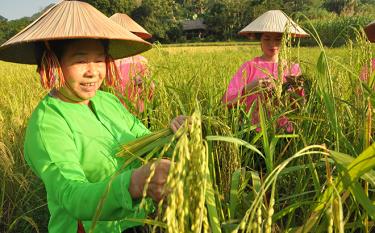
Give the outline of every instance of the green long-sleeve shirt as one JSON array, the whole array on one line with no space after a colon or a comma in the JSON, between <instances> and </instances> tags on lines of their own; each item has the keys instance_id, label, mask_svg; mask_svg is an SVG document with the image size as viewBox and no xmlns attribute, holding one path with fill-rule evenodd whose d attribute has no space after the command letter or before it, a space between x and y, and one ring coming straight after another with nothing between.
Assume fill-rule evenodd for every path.
<instances>
[{"instance_id":1,"label":"green long-sleeve shirt","mask_svg":"<svg viewBox=\"0 0 375 233\"><path fill-rule=\"evenodd\" d=\"M115 96L105 92L98 91L95 97L91 98L91 110L88 105L68 103L48 95L42 100L34 111L28 123L24 147L25 159L32 169L43 181L47 192L48 208L51 215L48 228L50 233L71 232L77 232L77 220L82 220L86 231L90 228L92 219L96 211L97 206L107 187L111 177L123 164L123 159L114 157L120 145L133 140L150 132L145 126L125 109ZM136 224L120 220L126 217L133 218L143 218L145 215L144 211L136 212L138 202L133 201L128 191L131 175L134 168L141 165L135 161L120 173L114 180L108 193L99 221L96 226L95 232L109 232L114 233Z\"/></svg>"}]
</instances>

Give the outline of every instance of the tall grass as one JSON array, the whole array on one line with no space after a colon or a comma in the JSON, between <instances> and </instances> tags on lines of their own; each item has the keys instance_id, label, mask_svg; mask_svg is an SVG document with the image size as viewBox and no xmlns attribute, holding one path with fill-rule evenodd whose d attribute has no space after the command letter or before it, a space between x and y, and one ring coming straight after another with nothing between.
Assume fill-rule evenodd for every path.
<instances>
[{"instance_id":1,"label":"tall grass","mask_svg":"<svg viewBox=\"0 0 375 233\"><path fill-rule=\"evenodd\" d=\"M0 68L1 80L0 91L1 95L0 102L0 172L1 179L0 194L0 232L27 232L38 231L42 232L46 231L46 225L48 221L48 217L46 205L46 197L43 185L40 180L35 177L23 159L23 143L26 124L28 119L36 105L45 93L38 84L35 67L16 65L0 62Z\"/></svg>"}]
</instances>

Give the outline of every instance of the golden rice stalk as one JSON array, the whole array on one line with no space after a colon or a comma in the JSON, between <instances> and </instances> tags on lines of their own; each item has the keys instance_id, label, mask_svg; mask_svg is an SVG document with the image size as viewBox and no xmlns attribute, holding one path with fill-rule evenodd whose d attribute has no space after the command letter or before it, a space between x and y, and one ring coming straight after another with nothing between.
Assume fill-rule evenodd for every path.
<instances>
[{"instance_id":1,"label":"golden rice stalk","mask_svg":"<svg viewBox=\"0 0 375 233\"><path fill-rule=\"evenodd\" d=\"M208 182L209 173L208 168L208 147L202 136L201 120L200 113L196 112L191 116L191 124L188 130L183 133L179 138L174 151L167 183L168 190L172 190L167 200L167 205L163 219L167 224L167 228L168 232L194 232L198 233L205 232L209 232L208 228L207 211L205 207L205 199Z\"/></svg>"}]
</instances>

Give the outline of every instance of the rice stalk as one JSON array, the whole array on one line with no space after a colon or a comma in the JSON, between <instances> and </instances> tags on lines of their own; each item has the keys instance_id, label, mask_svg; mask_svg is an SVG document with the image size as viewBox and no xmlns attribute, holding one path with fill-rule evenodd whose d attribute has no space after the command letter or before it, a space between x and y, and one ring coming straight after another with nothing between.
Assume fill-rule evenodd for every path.
<instances>
[{"instance_id":1,"label":"rice stalk","mask_svg":"<svg viewBox=\"0 0 375 233\"><path fill-rule=\"evenodd\" d=\"M166 186L168 190L171 190L167 200L167 205L163 219L167 224L167 228L168 232L208 232L207 211L205 205L205 200L207 189L209 173L208 166L207 144L202 137L201 119L199 113L195 112L191 118L191 124L188 132L180 136L175 148L172 158L172 162Z\"/></svg>"}]
</instances>

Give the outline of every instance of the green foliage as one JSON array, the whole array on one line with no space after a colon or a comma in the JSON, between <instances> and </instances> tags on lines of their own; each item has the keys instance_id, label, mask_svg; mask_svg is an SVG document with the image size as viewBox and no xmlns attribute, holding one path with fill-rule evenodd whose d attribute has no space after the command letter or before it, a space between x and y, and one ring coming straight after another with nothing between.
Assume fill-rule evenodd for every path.
<instances>
[{"instance_id":1,"label":"green foliage","mask_svg":"<svg viewBox=\"0 0 375 233\"><path fill-rule=\"evenodd\" d=\"M103 13L108 16L110 16L116 13L125 13L130 14L135 8L139 6L142 1L138 0L133 1L125 0L82 0L90 4L99 10Z\"/></svg>"},{"instance_id":2,"label":"green foliage","mask_svg":"<svg viewBox=\"0 0 375 233\"><path fill-rule=\"evenodd\" d=\"M16 34L24 28L31 22L29 18L25 17L20 19L6 22L7 21L0 21L0 42L2 43Z\"/></svg>"},{"instance_id":3,"label":"green foliage","mask_svg":"<svg viewBox=\"0 0 375 233\"><path fill-rule=\"evenodd\" d=\"M211 1L207 0L177 0L176 3L177 3L181 6L182 10L182 12L181 17L184 19L193 19L201 17L203 17L207 11L209 6L208 3Z\"/></svg>"},{"instance_id":4,"label":"green foliage","mask_svg":"<svg viewBox=\"0 0 375 233\"><path fill-rule=\"evenodd\" d=\"M179 5L172 0L143 0L141 5L132 11L131 17L141 25L148 31L153 35L153 40L171 41L168 32L174 30L178 32L179 25L178 18L179 10Z\"/></svg>"},{"instance_id":5,"label":"green foliage","mask_svg":"<svg viewBox=\"0 0 375 233\"><path fill-rule=\"evenodd\" d=\"M213 2L209 8L207 12L204 16L204 22L208 27L210 31L217 40L226 40L238 37L237 34L242 28L250 22L251 17L251 6L248 0L221 0Z\"/></svg>"},{"instance_id":6,"label":"green foliage","mask_svg":"<svg viewBox=\"0 0 375 233\"><path fill-rule=\"evenodd\" d=\"M324 44L330 46L335 40L334 35L338 35L341 31L350 35L354 35L352 30L347 29L343 30L346 25L354 25L357 29L370 19L375 18L375 0L350 1L348 0L329 0L325 1L317 0L219 0L212 1L208 0L132 0L82 0L87 2L109 17L117 12L129 14L133 19L147 30L154 36L152 40L157 40L164 43L186 42L186 38L185 34L182 30L181 21L202 18L208 27L207 36L199 41L213 41L246 40L246 38L238 35L239 31L257 17L267 11L274 9L281 9L294 19L302 13L312 20L320 35L324 35ZM10 21L0 17L0 43L4 42L19 31L52 5L49 5L40 12L35 14L31 17ZM341 46L347 38L353 38L353 36L345 37L340 34L340 38L335 42L335 46ZM307 40L301 45L315 45L313 40ZM309 24L304 18L300 23L310 29ZM347 16L355 16L352 20Z\"/></svg>"},{"instance_id":7,"label":"green foliage","mask_svg":"<svg viewBox=\"0 0 375 233\"><path fill-rule=\"evenodd\" d=\"M346 41L350 40L355 41L358 33L361 29L363 27L373 20L371 17L365 16L357 16L353 17L343 16L341 17L334 17L330 19L320 20L314 20L301 22L301 26L305 29L311 34L313 34L314 28L320 36L322 41L323 45L336 47L344 45ZM301 45L316 45L316 43L312 37L301 40Z\"/></svg>"},{"instance_id":8,"label":"green foliage","mask_svg":"<svg viewBox=\"0 0 375 233\"><path fill-rule=\"evenodd\" d=\"M327 0L323 3L322 7L328 10L329 11L337 13L335 14L340 14L344 11L351 11L351 14L353 11L357 1L347 0Z\"/></svg>"},{"instance_id":9,"label":"green foliage","mask_svg":"<svg viewBox=\"0 0 375 233\"><path fill-rule=\"evenodd\" d=\"M0 15L0 22L6 21L8 20L4 17Z\"/></svg>"}]
</instances>

